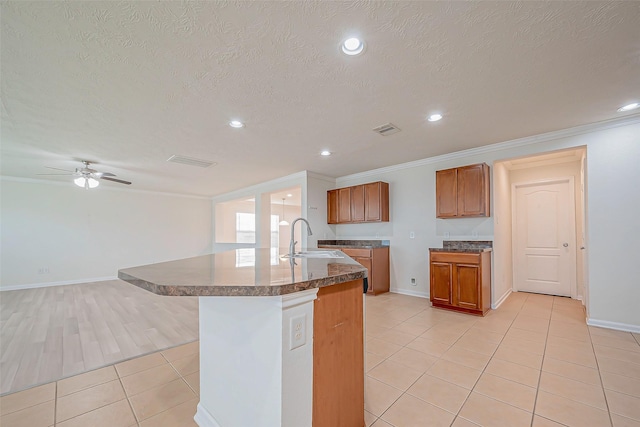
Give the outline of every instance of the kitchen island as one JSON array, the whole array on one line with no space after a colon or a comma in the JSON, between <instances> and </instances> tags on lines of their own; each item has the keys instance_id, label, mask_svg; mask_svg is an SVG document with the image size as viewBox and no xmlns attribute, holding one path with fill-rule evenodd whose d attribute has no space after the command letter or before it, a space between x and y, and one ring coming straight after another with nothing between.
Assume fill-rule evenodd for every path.
<instances>
[{"instance_id":1,"label":"kitchen island","mask_svg":"<svg viewBox=\"0 0 640 427\"><path fill-rule=\"evenodd\" d=\"M200 345L200 400L195 418L200 427L261 426L322 427L364 427L363 280L366 276L366 269L339 251L340 258L314 258L313 254L303 258L286 259L278 257L275 249L240 249L231 251L119 270L119 278L158 295L199 297Z\"/></svg>"}]
</instances>

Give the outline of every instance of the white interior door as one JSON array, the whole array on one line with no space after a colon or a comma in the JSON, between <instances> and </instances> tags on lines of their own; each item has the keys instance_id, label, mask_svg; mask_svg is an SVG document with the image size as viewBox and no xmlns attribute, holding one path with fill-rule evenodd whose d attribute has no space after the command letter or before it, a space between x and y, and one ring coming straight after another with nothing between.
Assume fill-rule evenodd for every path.
<instances>
[{"instance_id":1,"label":"white interior door","mask_svg":"<svg viewBox=\"0 0 640 427\"><path fill-rule=\"evenodd\" d=\"M513 211L514 290L564 296L575 297L576 270L574 181L572 177L550 181L521 184L514 184Z\"/></svg>"}]
</instances>

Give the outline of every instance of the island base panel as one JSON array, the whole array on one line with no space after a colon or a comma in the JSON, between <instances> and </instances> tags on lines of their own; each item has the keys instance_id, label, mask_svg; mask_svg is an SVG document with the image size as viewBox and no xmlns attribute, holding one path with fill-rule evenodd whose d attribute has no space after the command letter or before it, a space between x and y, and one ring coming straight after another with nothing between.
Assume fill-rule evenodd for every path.
<instances>
[{"instance_id":1,"label":"island base panel","mask_svg":"<svg viewBox=\"0 0 640 427\"><path fill-rule=\"evenodd\" d=\"M363 331L363 284L362 279L320 289L314 304L314 350L313 373L313 427L364 427L364 354Z\"/></svg>"}]
</instances>

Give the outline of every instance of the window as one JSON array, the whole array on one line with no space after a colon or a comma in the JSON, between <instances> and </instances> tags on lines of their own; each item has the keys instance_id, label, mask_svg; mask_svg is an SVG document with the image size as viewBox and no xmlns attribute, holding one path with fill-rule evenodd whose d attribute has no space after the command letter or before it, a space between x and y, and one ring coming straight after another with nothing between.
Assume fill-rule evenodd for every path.
<instances>
[{"instance_id":1,"label":"window","mask_svg":"<svg viewBox=\"0 0 640 427\"><path fill-rule=\"evenodd\" d=\"M280 238L279 233L279 225L280 219L279 215L271 215L270 220L270 228L271 232L270 247L271 252L270 261L271 265L278 265L279 261L279 242Z\"/></svg>"},{"instance_id":2,"label":"window","mask_svg":"<svg viewBox=\"0 0 640 427\"><path fill-rule=\"evenodd\" d=\"M256 241L255 218L255 214L251 213L242 213L238 212L236 215L236 243L255 243Z\"/></svg>"},{"instance_id":3,"label":"window","mask_svg":"<svg viewBox=\"0 0 640 427\"><path fill-rule=\"evenodd\" d=\"M256 243L255 222L255 198L248 199L240 199L224 202L216 203L215 208L215 243Z\"/></svg>"}]
</instances>

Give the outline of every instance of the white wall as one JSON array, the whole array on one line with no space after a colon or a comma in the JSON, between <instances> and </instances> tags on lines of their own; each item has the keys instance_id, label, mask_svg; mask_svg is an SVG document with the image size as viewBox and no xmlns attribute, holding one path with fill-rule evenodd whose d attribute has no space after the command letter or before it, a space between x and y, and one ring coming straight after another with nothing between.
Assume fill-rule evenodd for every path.
<instances>
[{"instance_id":1,"label":"white wall","mask_svg":"<svg viewBox=\"0 0 640 427\"><path fill-rule=\"evenodd\" d=\"M341 225L336 227L337 238L372 238L389 239L391 244L391 287L393 291L417 295L428 296L428 247L440 247L445 232L449 232L452 239L473 239L476 232L479 240L494 238L494 192L507 190L494 188L492 175L492 218L478 218L442 220L435 219L435 171L452 167L485 162L493 168L494 161L542 153L571 147L586 146L588 193L587 227L588 275L584 281L590 285L588 307L592 322L604 321L615 322L617 327L632 325L640 331L640 313L637 309L640 299L640 254L636 239L640 234L640 222L637 218L640 207L640 192L636 188L640 183L640 116L636 115L621 120L587 126L437 157L339 178L335 187L340 187L381 180L390 183L390 223ZM494 301L510 289L510 276L503 268L499 277L493 277ZM510 218L506 214L495 231L500 232L500 227L510 227ZM496 247L493 256L499 257L511 247ZM417 278L417 287L409 285L411 276ZM409 239L409 231L415 231L415 239ZM499 213L511 208L498 206Z\"/></svg>"},{"instance_id":2,"label":"white wall","mask_svg":"<svg viewBox=\"0 0 640 427\"><path fill-rule=\"evenodd\" d=\"M495 235L493 247L494 253L492 259L493 264L492 277L493 286L492 291L492 307L496 308L512 290L513 282L512 245L512 218L511 195L511 186L509 172L503 163L496 163L493 169L493 181L492 190L494 202L494 206L492 214L494 219L494 231ZM501 256L494 256L497 254Z\"/></svg>"},{"instance_id":3,"label":"white wall","mask_svg":"<svg viewBox=\"0 0 640 427\"><path fill-rule=\"evenodd\" d=\"M116 277L118 269L134 266L200 255L211 251L211 201L207 199L109 188L103 186L87 191L72 184L47 183L3 177L1 182L1 259L0 286L4 289L49 284L76 283ZM38 273L39 269L48 269L48 273Z\"/></svg>"},{"instance_id":4,"label":"white wall","mask_svg":"<svg viewBox=\"0 0 640 427\"><path fill-rule=\"evenodd\" d=\"M306 208L307 218L312 228L313 234L307 238L307 248L317 248L317 240L334 239L336 234L335 230L336 226L327 224L327 190L335 188L335 179L326 177L312 173L307 173L307 199Z\"/></svg>"}]
</instances>

